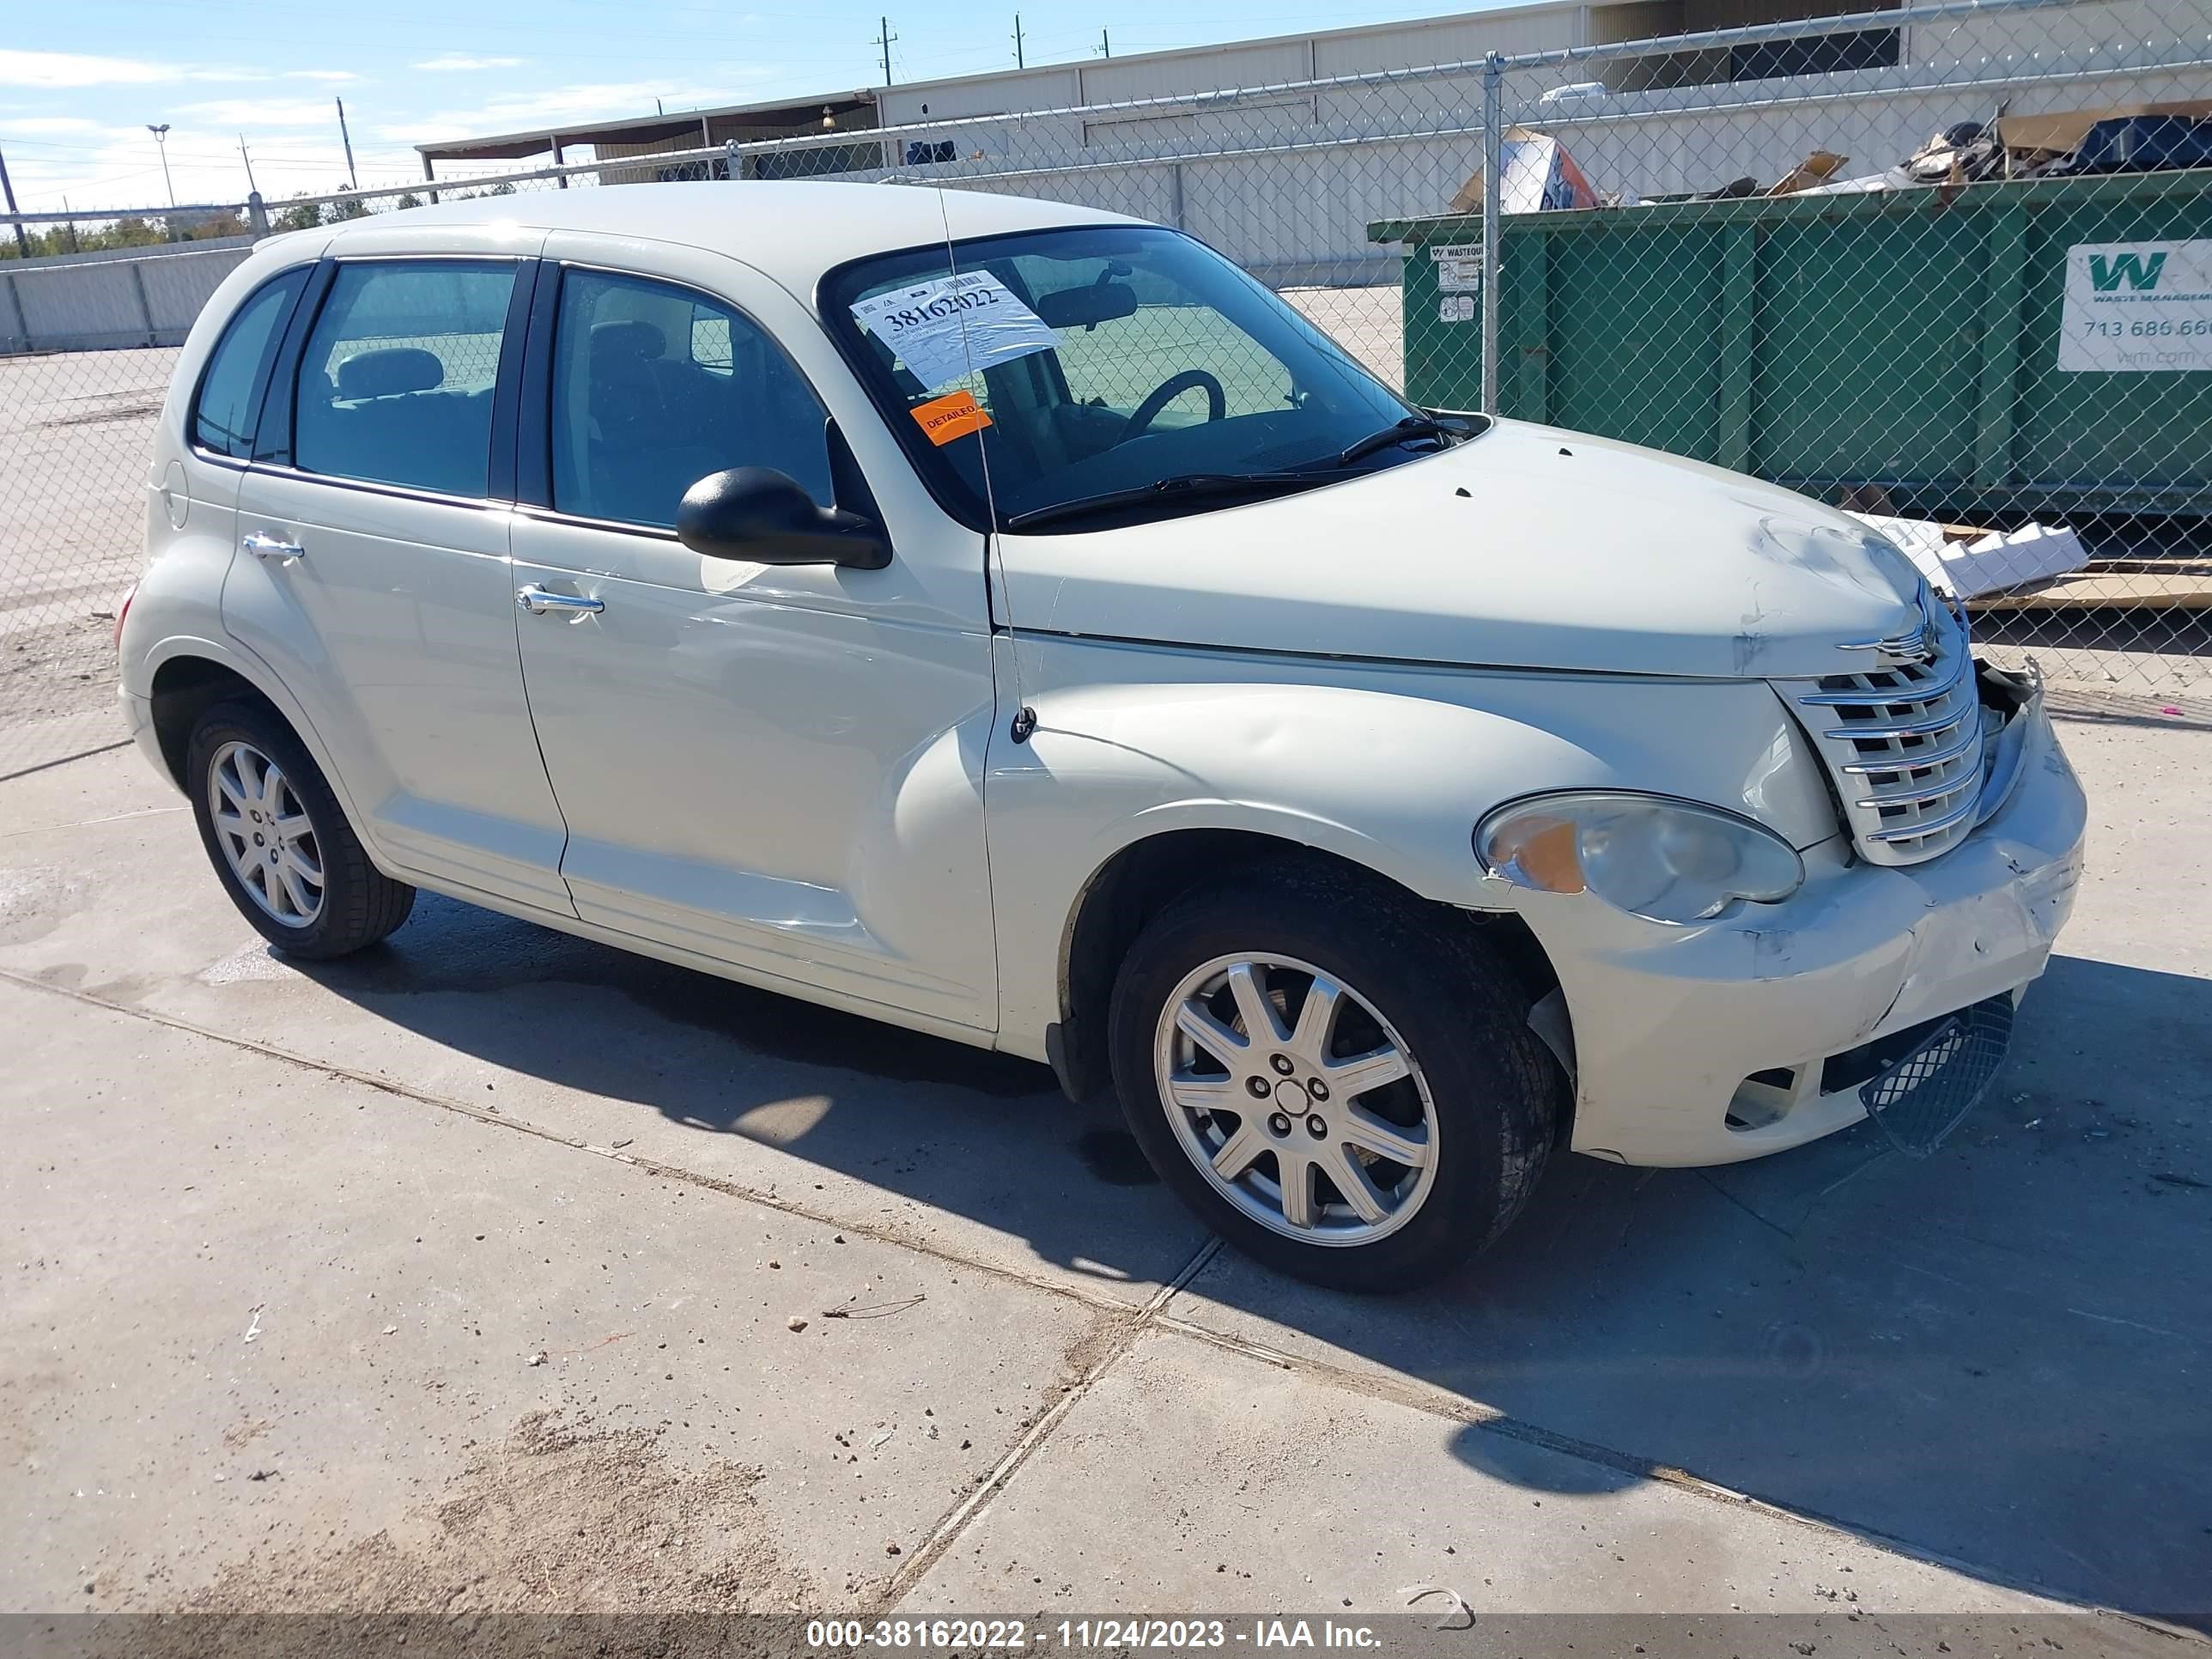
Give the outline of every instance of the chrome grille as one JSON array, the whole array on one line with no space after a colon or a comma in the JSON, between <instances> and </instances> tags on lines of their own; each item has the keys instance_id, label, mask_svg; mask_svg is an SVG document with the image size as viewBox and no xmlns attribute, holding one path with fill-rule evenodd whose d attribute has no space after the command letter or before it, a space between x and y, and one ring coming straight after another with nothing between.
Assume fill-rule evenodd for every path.
<instances>
[{"instance_id":1,"label":"chrome grille","mask_svg":"<svg viewBox=\"0 0 2212 1659\"><path fill-rule=\"evenodd\" d=\"M1829 769L1857 851L1869 862L1905 866L1935 857L1965 838L1973 827L1984 770L1982 720L1973 666L1966 626L1923 591L1923 624L1912 637L1865 647L1876 662L1858 672L1777 684Z\"/></svg>"}]
</instances>

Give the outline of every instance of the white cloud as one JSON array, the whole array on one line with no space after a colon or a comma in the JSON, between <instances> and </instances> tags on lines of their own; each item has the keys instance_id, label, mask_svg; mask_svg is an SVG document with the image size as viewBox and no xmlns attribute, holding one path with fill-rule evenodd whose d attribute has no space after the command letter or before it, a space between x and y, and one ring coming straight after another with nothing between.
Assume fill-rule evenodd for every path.
<instances>
[{"instance_id":1,"label":"white cloud","mask_svg":"<svg viewBox=\"0 0 2212 1659\"><path fill-rule=\"evenodd\" d=\"M247 69L214 67L88 54L0 49L0 85L55 90L79 89L100 86L168 84L180 82L250 83L276 78L269 72ZM284 77L328 82L349 82L359 78L354 72L331 69L283 71Z\"/></svg>"},{"instance_id":2,"label":"white cloud","mask_svg":"<svg viewBox=\"0 0 2212 1659\"><path fill-rule=\"evenodd\" d=\"M9 135L26 137L95 132L102 131L101 124L84 118L60 116L10 118L6 120Z\"/></svg>"},{"instance_id":3,"label":"white cloud","mask_svg":"<svg viewBox=\"0 0 2212 1659\"><path fill-rule=\"evenodd\" d=\"M211 100L184 106L178 114L194 118L198 124L222 131L245 128L282 129L317 128L336 122L334 106L329 100L242 98Z\"/></svg>"},{"instance_id":4,"label":"white cloud","mask_svg":"<svg viewBox=\"0 0 2212 1659\"><path fill-rule=\"evenodd\" d=\"M705 88L638 82L607 83L579 83L492 98L468 109L435 112L419 117L404 125L387 125L378 129L378 136L394 143L408 143L622 118L652 118L657 99L670 115L735 101L729 87ZM780 66L747 66L733 78L750 81L772 77L784 72Z\"/></svg>"},{"instance_id":5,"label":"white cloud","mask_svg":"<svg viewBox=\"0 0 2212 1659\"><path fill-rule=\"evenodd\" d=\"M429 72L458 72L518 67L524 60L519 58L501 56L483 57L462 54L445 54L412 65L416 70Z\"/></svg>"},{"instance_id":6,"label":"white cloud","mask_svg":"<svg viewBox=\"0 0 2212 1659\"><path fill-rule=\"evenodd\" d=\"M73 88L110 84L149 84L182 79L185 72L180 66L131 59L84 54L0 49L0 84L51 88Z\"/></svg>"}]
</instances>

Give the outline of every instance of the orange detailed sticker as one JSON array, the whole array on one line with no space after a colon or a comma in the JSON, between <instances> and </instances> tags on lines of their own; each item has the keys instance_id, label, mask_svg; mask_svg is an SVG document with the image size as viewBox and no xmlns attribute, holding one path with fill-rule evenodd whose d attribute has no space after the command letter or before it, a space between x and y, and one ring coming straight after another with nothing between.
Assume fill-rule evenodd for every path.
<instances>
[{"instance_id":1,"label":"orange detailed sticker","mask_svg":"<svg viewBox=\"0 0 2212 1659\"><path fill-rule=\"evenodd\" d=\"M959 437L990 426L993 421L970 392L962 390L916 406L911 411L933 445L940 447Z\"/></svg>"}]
</instances>

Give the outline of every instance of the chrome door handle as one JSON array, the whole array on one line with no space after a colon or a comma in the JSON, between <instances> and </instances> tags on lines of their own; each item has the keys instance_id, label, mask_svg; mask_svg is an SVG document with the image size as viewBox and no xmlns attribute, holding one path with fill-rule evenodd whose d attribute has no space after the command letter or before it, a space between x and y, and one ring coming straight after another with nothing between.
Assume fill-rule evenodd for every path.
<instances>
[{"instance_id":1,"label":"chrome door handle","mask_svg":"<svg viewBox=\"0 0 2212 1659\"><path fill-rule=\"evenodd\" d=\"M599 613L605 610L604 601L596 598L552 592L534 583L518 590L516 599L518 606L532 615L564 614L574 616Z\"/></svg>"},{"instance_id":2,"label":"chrome door handle","mask_svg":"<svg viewBox=\"0 0 2212 1659\"><path fill-rule=\"evenodd\" d=\"M243 538L242 545L246 551L264 560L273 560L284 566L294 564L304 558L304 550L299 544L261 532L252 532Z\"/></svg>"}]
</instances>

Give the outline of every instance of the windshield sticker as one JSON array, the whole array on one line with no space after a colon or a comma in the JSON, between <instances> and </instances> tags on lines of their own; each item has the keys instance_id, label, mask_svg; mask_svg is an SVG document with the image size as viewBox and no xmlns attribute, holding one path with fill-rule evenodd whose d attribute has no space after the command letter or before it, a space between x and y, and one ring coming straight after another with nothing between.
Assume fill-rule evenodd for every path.
<instances>
[{"instance_id":1,"label":"windshield sticker","mask_svg":"<svg viewBox=\"0 0 2212 1659\"><path fill-rule=\"evenodd\" d=\"M926 387L933 390L998 363L1059 347L1054 332L990 272L976 270L900 289L851 305L854 319L889 347Z\"/></svg>"},{"instance_id":2,"label":"windshield sticker","mask_svg":"<svg viewBox=\"0 0 2212 1659\"><path fill-rule=\"evenodd\" d=\"M990 417L970 392L963 389L915 407L910 411L933 445L939 447L969 433L979 431L993 424Z\"/></svg>"}]
</instances>

